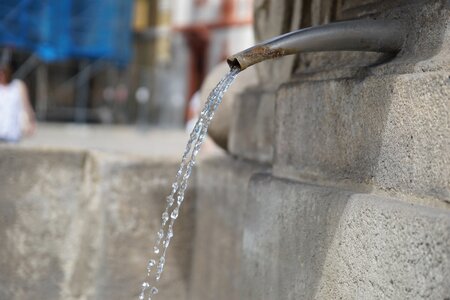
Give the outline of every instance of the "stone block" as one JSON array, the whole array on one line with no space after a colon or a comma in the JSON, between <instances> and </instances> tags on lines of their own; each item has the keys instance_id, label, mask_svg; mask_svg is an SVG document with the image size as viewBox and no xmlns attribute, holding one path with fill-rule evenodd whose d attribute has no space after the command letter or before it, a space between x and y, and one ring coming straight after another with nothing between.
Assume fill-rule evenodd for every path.
<instances>
[{"instance_id":1,"label":"stone block","mask_svg":"<svg viewBox=\"0 0 450 300\"><path fill-rule=\"evenodd\" d=\"M251 174L264 170L265 166L245 162L224 155L214 157L201 162L198 169L196 212L196 227L193 264L191 274L190 300L237 300L241 299L239 290L240 282L241 247L243 226L247 195L247 185Z\"/></svg>"},{"instance_id":2,"label":"stone block","mask_svg":"<svg viewBox=\"0 0 450 300\"><path fill-rule=\"evenodd\" d=\"M135 159L113 156L102 153L92 153L93 162L96 166L94 170L89 172L93 176L91 182L98 182L90 199L99 199L101 206L100 210L101 226L101 242L97 253L98 265L96 271L95 292L95 299L137 299L141 284L146 274L146 268L161 221L161 216L166 204L166 198L170 192L172 184L179 166L178 159L169 160ZM194 193L195 171L191 177L180 214L174 227L174 235L168 251L164 273L160 281L158 297L165 299L187 299L188 282L192 256L192 237L194 233Z\"/></svg>"},{"instance_id":3,"label":"stone block","mask_svg":"<svg viewBox=\"0 0 450 300\"><path fill-rule=\"evenodd\" d=\"M349 200L337 228L325 260L321 278L315 299L322 299L332 298L353 299L450 299L450 287L448 280L450 273L450 211L443 209L435 209L398 201L394 199L371 195L355 194Z\"/></svg>"},{"instance_id":4,"label":"stone block","mask_svg":"<svg viewBox=\"0 0 450 300\"><path fill-rule=\"evenodd\" d=\"M112 155L100 152L24 149L13 147L1 147L0 153L0 237L2 244L0 251L0 299L137 299L140 289L140 285L146 274L146 265L151 253L162 211L179 163L177 159L154 160ZM186 299L191 258L194 218L193 185L192 181L174 230L175 234L168 252L165 272L161 280L160 297L166 299ZM195 172L190 180L195 181Z\"/></svg>"},{"instance_id":5,"label":"stone block","mask_svg":"<svg viewBox=\"0 0 450 300\"><path fill-rule=\"evenodd\" d=\"M333 191L329 189L313 188L285 181L278 181L267 175L255 175L249 184L250 194L246 210L246 217L244 223L243 246L241 299L313 299L315 293L317 282L320 278L320 271L335 229L349 196L349 192Z\"/></svg>"},{"instance_id":6,"label":"stone block","mask_svg":"<svg viewBox=\"0 0 450 300\"><path fill-rule=\"evenodd\" d=\"M63 291L70 283L70 274L76 266L75 261L79 251L80 236L78 231L80 218L84 213L83 208L87 205L85 190L81 188L84 184L84 175L83 168L87 155L82 152L38 150L20 150L14 147L0 148L0 275L0 299L63 299ZM93 278L88 271L90 264L77 266L85 272L87 282ZM80 286L88 294L92 287L84 284L84 279Z\"/></svg>"},{"instance_id":7,"label":"stone block","mask_svg":"<svg viewBox=\"0 0 450 300\"><path fill-rule=\"evenodd\" d=\"M231 126L229 142L229 152L235 156L264 163L268 163L272 162L273 154L274 132L275 104L275 91L267 90L259 90L250 88L236 97L233 109L234 113L231 116Z\"/></svg>"},{"instance_id":8,"label":"stone block","mask_svg":"<svg viewBox=\"0 0 450 300\"><path fill-rule=\"evenodd\" d=\"M372 185L387 191L418 195L420 197L429 196L446 202L450 202L450 114L448 109L450 98L450 73L441 71L399 75L369 76L364 78L294 82L283 85L277 93L274 168L275 176L303 180L311 182L328 181L353 184Z\"/></svg>"},{"instance_id":9,"label":"stone block","mask_svg":"<svg viewBox=\"0 0 450 300\"><path fill-rule=\"evenodd\" d=\"M249 186L250 191L244 223L242 273L242 299L443 299L450 297L450 287L447 282L450 275L450 214L448 210L434 209L402 202L396 199L369 194L354 193L330 187L319 186L277 179L267 175L255 175Z\"/></svg>"}]
</instances>

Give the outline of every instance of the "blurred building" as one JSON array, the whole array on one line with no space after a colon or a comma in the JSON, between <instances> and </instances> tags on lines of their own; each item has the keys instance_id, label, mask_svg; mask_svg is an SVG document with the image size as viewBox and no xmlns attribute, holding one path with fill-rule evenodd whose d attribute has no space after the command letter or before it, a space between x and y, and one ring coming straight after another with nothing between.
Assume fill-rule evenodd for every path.
<instances>
[{"instance_id":1,"label":"blurred building","mask_svg":"<svg viewBox=\"0 0 450 300\"><path fill-rule=\"evenodd\" d=\"M165 126L182 125L188 116L187 103L199 88L207 72L230 54L248 47L253 43L252 10L253 0L193 0L189 1L181 0L137 0L135 8L136 58L133 62L134 82L147 87L150 97L148 106L144 110L149 112L150 122Z\"/></svg>"},{"instance_id":2,"label":"blurred building","mask_svg":"<svg viewBox=\"0 0 450 300\"><path fill-rule=\"evenodd\" d=\"M199 88L206 73L228 55L253 44L252 15L252 0L137 0L133 2L125 0L51 0L47 1L27 0L4 0L0 5L0 47L12 53L11 60L16 71L14 75L24 80L29 87L32 101L40 121L50 121L116 123L135 123L171 127L182 127L187 117L186 109L188 101Z\"/></svg>"},{"instance_id":3,"label":"blurred building","mask_svg":"<svg viewBox=\"0 0 450 300\"><path fill-rule=\"evenodd\" d=\"M131 57L131 29L132 3L122 0L50 0L46 1L28 0L3 0L0 5L0 45L7 51L12 52L12 63L16 70L14 76L25 80L30 88L32 99L40 120L74 121L83 122L97 120L97 102L93 91L96 76L109 68L125 69Z\"/></svg>"}]
</instances>

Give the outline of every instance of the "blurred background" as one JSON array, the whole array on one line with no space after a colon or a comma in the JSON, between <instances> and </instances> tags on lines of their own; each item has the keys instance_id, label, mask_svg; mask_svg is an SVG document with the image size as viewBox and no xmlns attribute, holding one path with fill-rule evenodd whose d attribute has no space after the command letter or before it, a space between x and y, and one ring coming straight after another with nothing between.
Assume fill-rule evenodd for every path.
<instances>
[{"instance_id":1,"label":"blurred background","mask_svg":"<svg viewBox=\"0 0 450 300\"><path fill-rule=\"evenodd\" d=\"M197 94L207 73L228 56L253 44L253 0L133 0L2 0L0 4L0 30L1 64L11 64L12 76L25 82L39 125L34 139L53 135L65 123L65 128L81 128L70 124L91 124L120 125L141 129L165 128L182 129L190 119L194 117L199 105Z\"/></svg>"}]
</instances>

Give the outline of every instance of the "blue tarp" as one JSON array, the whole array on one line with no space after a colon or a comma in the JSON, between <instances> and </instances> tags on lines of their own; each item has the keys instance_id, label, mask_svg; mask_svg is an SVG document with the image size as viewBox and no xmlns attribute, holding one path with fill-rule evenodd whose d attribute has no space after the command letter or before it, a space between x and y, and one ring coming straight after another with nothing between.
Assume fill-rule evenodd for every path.
<instances>
[{"instance_id":1,"label":"blue tarp","mask_svg":"<svg viewBox=\"0 0 450 300\"><path fill-rule=\"evenodd\" d=\"M0 45L15 47L33 52L46 61L62 60L72 58L104 59L113 61L124 64L129 60L131 51L131 18L133 1L129 0L0 0Z\"/></svg>"}]
</instances>

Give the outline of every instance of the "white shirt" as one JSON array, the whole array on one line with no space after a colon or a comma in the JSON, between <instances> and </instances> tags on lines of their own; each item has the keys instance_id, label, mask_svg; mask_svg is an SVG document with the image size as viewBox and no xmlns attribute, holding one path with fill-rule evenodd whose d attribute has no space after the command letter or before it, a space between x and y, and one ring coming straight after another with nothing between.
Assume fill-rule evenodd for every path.
<instances>
[{"instance_id":1,"label":"white shirt","mask_svg":"<svg viewBox=\"0 0 450 300\"><path fill-rule=\"evenodd\" d=\"M18 80L14 80L7 85L0 84L0 140L5 140L11 142L16 142L20 140L21 134L21 115L23 107L22 106L23 88L22 83Z\"/></svg>"}]
</instances>

